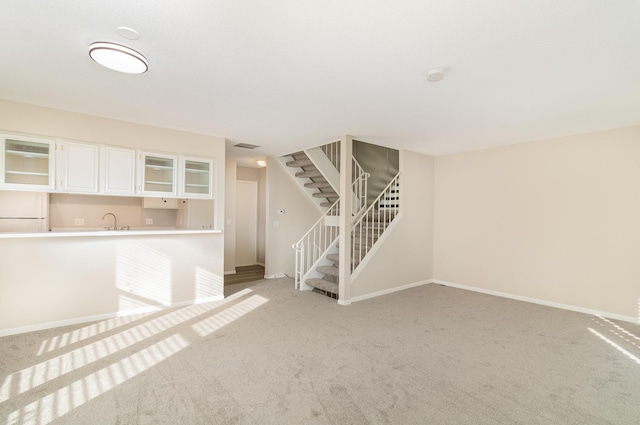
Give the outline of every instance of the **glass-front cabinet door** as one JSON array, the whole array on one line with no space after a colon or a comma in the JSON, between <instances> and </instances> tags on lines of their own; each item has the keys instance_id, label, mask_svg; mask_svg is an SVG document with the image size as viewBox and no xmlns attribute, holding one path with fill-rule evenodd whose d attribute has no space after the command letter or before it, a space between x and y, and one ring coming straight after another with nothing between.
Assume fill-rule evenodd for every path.
<instances>
[{"instance_id":1,"label":"glass-front cabinet door","mask_svg":"<svg viewBox=\"0 0 640 425\"><path fill-rule=\"evenodd\" d=\"M27 190L41 190L50 191L54 189L55 179L54 173L55 167L55 140L50 140L27 137L2 135L0 139L2 158L0 162L0 186L4 188Z\"/></svg>"},{"instance_id":2,"label":"glass-front cabinet door","mask_svg":"<svg viewBox=\"0 0 640 425\"><path fill-rule=\"evenodd\" d=\"M139 190L142 194L154 196L177 196L177 156L171 155L142 152L140 153L141 171Z\"/></svg>"},{"instance_id":3,"label":"glass-front cabinet door","mask_svg":"<svg viewBox=\"0 0 640 425\"><path fill-rule=\"evenodd\" d=\"M213 185L214 165L213 160L209 159L189 157L181 157L182 172L181 179L182 184L181 191L181 195L190 198L213 198Z\"/></svg>"}]
</instances>

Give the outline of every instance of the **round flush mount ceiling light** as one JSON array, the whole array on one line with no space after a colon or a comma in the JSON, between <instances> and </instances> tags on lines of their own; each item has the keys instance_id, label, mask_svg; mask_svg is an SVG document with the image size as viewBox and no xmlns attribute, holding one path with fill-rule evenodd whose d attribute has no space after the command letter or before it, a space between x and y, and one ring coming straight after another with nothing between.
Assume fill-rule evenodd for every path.
<instances>
[{"instance_id":1,"label":"round flush mount ceiling light","mask_svg":"<svg viewBox=\"0 0 640 425\"><path fill-rule=\"evenodd\" d=\"M145 57L138 52L125 46L109 42L94 42L89 47L89 54L92 59L101 65L113 70L125 73L136 74L145 73L148 69L148 63Z\"/></svg>"},{"instance_id":2,"label":"round flush mount ceiling light","mask_svg":"<svg viewBox=\"0 0 640 425\"><path fill-rule=\"evenodd\" d=\"M439 67L438 68L434 68L430 70L427 74L427 80L430 82L436 82L441 81L444 77L445 73L443 68Z\"/></svg>"}]
</instances>

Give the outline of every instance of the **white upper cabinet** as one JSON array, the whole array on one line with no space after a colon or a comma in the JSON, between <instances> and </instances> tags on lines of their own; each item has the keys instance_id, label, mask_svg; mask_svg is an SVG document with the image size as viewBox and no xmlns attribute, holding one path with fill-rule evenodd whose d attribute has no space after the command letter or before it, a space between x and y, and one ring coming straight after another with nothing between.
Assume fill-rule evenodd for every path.
<instances>
[{"instance_id":1,"label":"white upper cabinet","mask_svg":"<svg viewBox=\"0 0 640 425\"><path fill-rule=\"evenodd\" d=\"M181 156L180 159L181 168L180 181L181 186L180 191L180 195L189 198L206 198L210 199L214 197L213 185L214 167L214 161L211 159L192 157Z\"/></svg>"},{"instance_id":2,"label":"white upper cabinet","mask_svg":"<svg viewBox=\"0 0 640 425\"><path fill-rule=\"evenodd\" d=\"M131 195L135 194L136 166L136 154L135 150L131 149L118 148L110 146L101 146L101 179L100 192L110 194Z\"/></svg>"},{"instance_id":3,"label":"white upper cabinet","mask_svg":"<svg viewBox=\"0 0 640 425\"><path fill-rule=\"evenodd\" d=\"M139 177L139 182L138 193L147 196L155 196L176 197L178 191L177 178L178 160L177 156L139 151Z\"/></svg>"},{"instance_id":4,"label":"white upper cabinet","mask_svg":"<svg viewBox=\"0 0 640 425\"><path fill-rule=\"evenodd\" d=\"M65 140L46 139L28 136L0 135L0 189L33 190L45 192L78 193L96 193L116 195L170 198L186 198L215 199L215 159L151 152L119 147Z\"/></svg>"},{"instance_id":5,"label":"white upper cabinet","mask_svg":"<svg viewBox=\"0 0 640 425\"><path fill-rule=\"evenodd\" d=\"M57 190L62 192L73 193L97 193L99 189L98 185L99 173L99 145L94 144L66 141L62 141L58 146L57 172L58 178L58 183Z\"/></svg>"},{"instance_id":6,"label":"white upper cabinet","mask_svg":"<svg viewBox=\"0 0 640 425\"><path fill-rule=\"evenodd\" d=\"M0 188L9 189L52 191L55 187L55 140L18 136L0 135L0 148L3 156L0 162Z\"/></svg>"}]
</instances>

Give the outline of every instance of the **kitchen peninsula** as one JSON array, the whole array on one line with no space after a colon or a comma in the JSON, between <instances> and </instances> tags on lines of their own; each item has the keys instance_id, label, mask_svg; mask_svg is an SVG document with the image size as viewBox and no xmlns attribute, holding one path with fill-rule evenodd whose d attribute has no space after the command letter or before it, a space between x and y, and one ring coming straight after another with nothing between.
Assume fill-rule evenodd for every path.
<instances>
[{"instance_id":1,"label":"kitchen peninsula","mask_svg":"<svg viewBox=\"0 0 640 425\"><path fill-rule=\"evenodd\" d=\"M0 133L12 140L54 141L48 152L32 152L33 159L50 156L46 168L30 171L18 168L30 153L22 151L11 153L10 167L1 169L3 184L24 184L28 177L34 184L46 186L34 190L49 195L48 227L42 232L20 232L4 233L0 240L0 336L92 321L108 321L117 317L223 298L224 250L224 235L220 226L224 224L224 172L225 140L221 138L149 126L7 101L0 99ZM208 202L214 222L211 229L191 229L179 224L180 209L144 208L144 198L155 200L147 202ZM212 164L210 194L202 194L204 184L191 178L207 174L192 161ZM116 227L113 217L106 213L113 213L117 218L117 228L129 226L130 230L105 230L104 226ZM25 191L24 187L5 187L2 192ZM90 165L85 167L67 167L68 161ZM76 224L76 219L84 219L84 225ZM64 154L55 148L64 145ZM128 171L117 174L108 170ZM190 187L184 186L188 176ZM176 178L167 182L168 175Z\"/></svg>"}]
</instances>

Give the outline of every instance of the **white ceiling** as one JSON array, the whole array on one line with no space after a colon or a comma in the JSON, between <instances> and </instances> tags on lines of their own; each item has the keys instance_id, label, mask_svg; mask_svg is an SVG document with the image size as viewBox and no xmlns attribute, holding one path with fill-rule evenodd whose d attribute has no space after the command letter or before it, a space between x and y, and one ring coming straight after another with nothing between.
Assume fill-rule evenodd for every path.
<instances>
[{"instance_id":1,"label":"white ceiling","mask_svg":"<svg viewBox=\"0 0 640 425\"><path fill-rule=\"evenodd\" d=\"M158 126L224 137L232 143L244 142L263 146L244 155L278 155L338 139L344 133L363 141L436 155L640 124L640 0L263 0L139 0L81 1L3 0L0 4L0 98ZM88 45L95 41L114 41L139 50L149 59L150 71L141 75L120 74L98 66L88 56ZM133 27L142 35L138 41L125 40L116 33L117 26ZM427 83L426 72L440 65L447 70L444 81Z\"/></svg>"}]
</instances>

